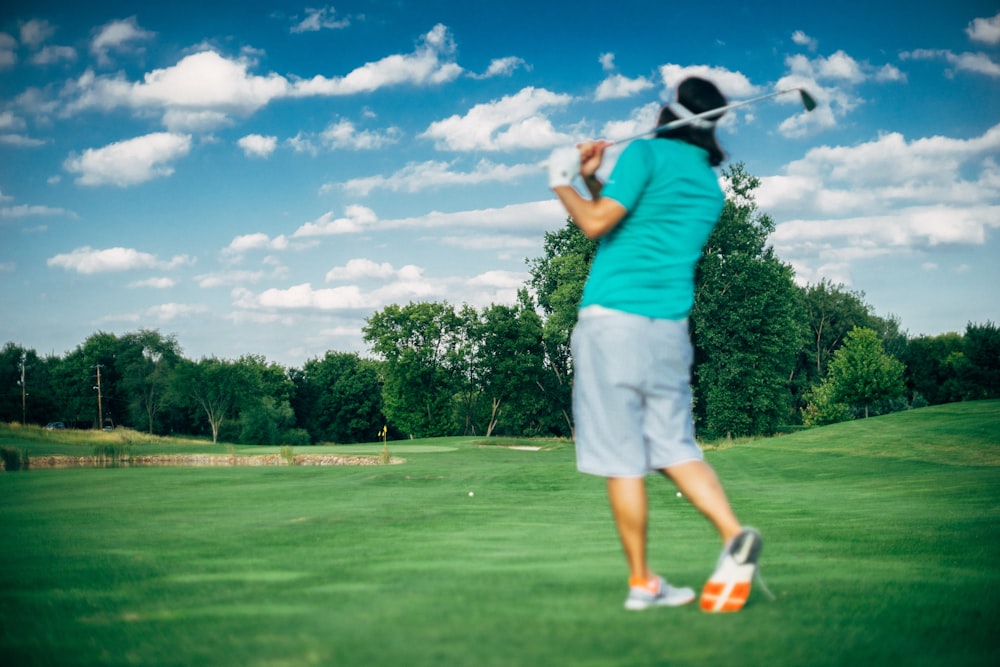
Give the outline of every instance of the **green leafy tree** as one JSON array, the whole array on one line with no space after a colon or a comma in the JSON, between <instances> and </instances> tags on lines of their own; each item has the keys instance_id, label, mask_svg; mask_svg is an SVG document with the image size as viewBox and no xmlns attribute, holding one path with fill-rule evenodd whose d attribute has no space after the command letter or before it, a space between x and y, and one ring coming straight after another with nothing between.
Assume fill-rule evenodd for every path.
<instances>
[{"instance_id":1,"label":"green leafy tree","mask_svg":"<svg viewBox=\"0 0 1000 667\"><path fill-rule=\"evenodd\" d=\"M570 345L570 338L577 319L577 312L590 266L597 247L597 241L586 238L571 221L567 220L565 225L557 231L545 233L542 256L528 261L530 274L529 284L543 317L542 340L548 377L542 382L548 402L563 420L562 429L564 436L572 431L571 405L572 365ZM560 426L550 425L550 429L560 430Z\"/></svg>"},{"instance_id":2,"label":"green leafy tree","mask_svg":"<svg viewBox=\"0 0 1000 667\"><path fill-rule=\"evenodd\" d=\"M871 329L855 327L848 333L843 346L836 351L829 363L827 376L823 382L829 384L830 398L834 401L863 409L865 418L869 416L870 406L874 403L898 397L905 393L904 373L905 367L899 360L884 351L883 343L877 332Z\"/></svg>"},{"instance_id":3,"label":"green leafy tree","mask_svg":"<svg viewBox=\"0 0 1000 667\"><path fill-rule=\"evenodd\" d=\"M499 425L508 433L520 435L540 427L536 415L542 406L543 379L546 373L544 362L543 329L541 319L529 305L526 293L522 293L520 303L514 306L494 305L484 309L472 335L477 344L474 360L474 376L489 409L485 432L487 437L493 434Z\"/></svg>"},{"instance_id":4,"label":"green leafy tree","mask_svg":"<svg viewBox=\"0 0 1000 667\"><path fill-rule=\"evenodd\" d=\"M1000 398L1000 329L992 321L980 325L969 323L965 331L963 352L970 365L967 381L969 399Z\"/></svg>"},{"instance_id":5,"label":"green leafy tree","mask_svg":"<svg viewBox=\"0 0 1000 667\"><path fill-rule=\"evenodd\" d=\"M171 390L173 394L189 398L200 411L206 420L212 436L212 443L218 443L220 430L229 419L236 419L240 407L244 404L255 380L248 366L233 361L221 360L213 357L194 362L183 360L178 365L173 375Z\"/></svg>"},{"instance_id":6,"label":"green leafy tree","mask_svg":"<svg viewBox=\"0 0 1000 667\"><path fill-rule=\"evenodd\" d=\"M742 165L736 164L724 171L729 190L721 217L708 241L697 267L695 304L691 316L696 355L695 385L696 413L700 427L711 434L740 436L772 433L789 418L791 407L791 396L788 386L803 336L803 313L791 267L778 260L766 239L775 227L772 219L758 211L753 195L760 181L746 173Z\"/></svg>"},{"instance_id":7,"label":"green leafy tree","mask_svg":"<svg viewBox=\"0 0 1000 667\"><path fill-rule=\"evenodd\" d=\"M904 355L907 385L914 396L922 396L929 404L934 405L963 400L963 394L962 377L967 374L968 363L964 355L964 340L962 335L954 332L933 336L920 336L909 341Z\"/></svg>"},{"instance_id":8,"label":"green leafy tree","mask_svg":"<svg viewBox=\"0 0 1000 667\"><path fill-rule=\"evenodd\" d=\"M402 432L417 437L450 435L456 431L454 397L462 388L462 372L465 367L462 346L464 334L460 326L460 317L448 303L411 303L405 306L391 305L369 317L363 330L364 337L375 353L384 359L383 410L390 423Z\"/></svg>"},{"instance_id":9,"label":"green leafy tree","mask_svg":"<svg viewBox=\"0 0 1000 667\"><path fill-rule=\"evenodd\" d=\"M381 383L378 370L378 362L360 358L357 354L328 352L323 357L307 361L301 370L293 373L296 390L293 404L298 424L308 431L312 440L318 442L348 443L373 441L375 433L386 424L382 411Z\"/></svg>"},{"instance_id":10,"label":"green leafy tree","mask_svg":"<svg viewBox=\"0 0 1000 667\"><path fill-rule=\"evenodd\" d=\"M149 433L153 433L156 428L157 417L167 402L173 368L181 357L181 349L174 335L162 336L158 331L143 329L122 337L122 351L115 361L121 370L120 390L130 409L130 421L133 426L144 426Z\"/></svg>"},{"instance_id":11,"label":"green leafy tree","mask_svg":"<svg viewBox=\"0 0 1000 667\"><path fill-rule=\"evenodd\" d=\"M35 350L26 348L8 341L0 351L0 387L4 387L0 394L0 421L31 423L42 423L64 419L57 409L51 384L50 371L52 360L39 358Z\"/></svg>"}]
</instances>

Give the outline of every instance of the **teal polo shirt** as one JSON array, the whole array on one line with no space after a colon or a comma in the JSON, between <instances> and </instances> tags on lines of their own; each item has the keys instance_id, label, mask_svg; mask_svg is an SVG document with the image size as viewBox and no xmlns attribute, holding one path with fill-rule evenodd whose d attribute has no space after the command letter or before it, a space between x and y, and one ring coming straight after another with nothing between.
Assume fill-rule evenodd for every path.
<instances>
[{"instance_id":1,"label":"teal polo shirt","mask_svg":"<svg viewBox=\"0 0 1000 667\"><path fill-rule=\"evenodd\" d=\"M708 162L708 152L680 140L656 138L631 142L621 154L600 194L619 202L628 212L615 227L601 238L584 289L580 308L595 305L657 319L681 320L687 317L693 305L695 267L706 241L719 218L725 198L716 172Z\"/></svg>"}]
</instances>

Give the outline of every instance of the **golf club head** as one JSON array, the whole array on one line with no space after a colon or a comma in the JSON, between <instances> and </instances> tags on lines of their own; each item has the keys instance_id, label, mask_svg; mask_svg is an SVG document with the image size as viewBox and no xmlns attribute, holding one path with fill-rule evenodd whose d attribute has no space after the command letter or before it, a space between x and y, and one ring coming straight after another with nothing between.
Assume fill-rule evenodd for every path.
<instances>
[{"instance_id":1,"label":"golf club head","mask_svg":"<svg viewBox=\"0 0 1000 667\"><path fill-rule=\"evenodd\" d=\"M800 95L803 106L806 112L811 112L816 108L817 104L814 98L805 89L799 88L798 91Z\"/></svg>"}]
</instances>

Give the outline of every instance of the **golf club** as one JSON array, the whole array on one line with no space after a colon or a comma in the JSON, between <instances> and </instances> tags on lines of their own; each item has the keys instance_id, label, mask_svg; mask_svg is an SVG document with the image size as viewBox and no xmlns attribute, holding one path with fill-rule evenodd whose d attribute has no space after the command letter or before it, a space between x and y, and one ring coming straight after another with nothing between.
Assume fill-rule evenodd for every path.
<instances>
[{"instance_id":1,"label":"golf club","mask_svg":"<svg viewBox=\"0 0 1000 667\"><path fill-rule=\"evenodd\" d=\"M615 145L626 143L645 136L673 129L691 124L700 119L723 114L732 109L755 103L774 97L798 91L803 106L806 112L811 112L816 108L817 104L814 98L802 87L793 88L780 90L775 92L692 115L686 118L678 119L635 135L612 142Z\"/></svg>"},{"instance_id":2,"label":"golf club","mask_svg":"<svg viewBox=\"0 0 1000 667\"><path fill-rule=\"evenodd\" d=\"M610 142L611 145L620 145L647 136L692 124L700 119L720 115L732 109L756 103L774 97L795 92L799 94L801 102L806 112L811 112L816 108L817 104L813 96L800 86L794 88L784 89L760 96L689 116L685 118L675 120L634 135L625 138ZM539 164L543 168L547 168L547 160Z\"/></svg>"}]
</instances>

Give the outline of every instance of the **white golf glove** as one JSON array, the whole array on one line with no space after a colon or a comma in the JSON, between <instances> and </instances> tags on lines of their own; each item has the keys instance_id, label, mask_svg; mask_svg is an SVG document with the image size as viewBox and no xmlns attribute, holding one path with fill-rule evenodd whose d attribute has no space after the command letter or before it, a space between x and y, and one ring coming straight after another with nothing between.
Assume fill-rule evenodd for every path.
<instances>
[{"instance_id":1,"label":"white golf glove","mask_svg":"<svg viewBox=\"0 0 1000 667\"><path fill-rule=\"evenodd\" d=\"M575 147L564 147L553 150L548 160L549 188L566 185L571 185L573 179L580 175L581 162L579 150Z\"/></svg>"}]
</instances>

